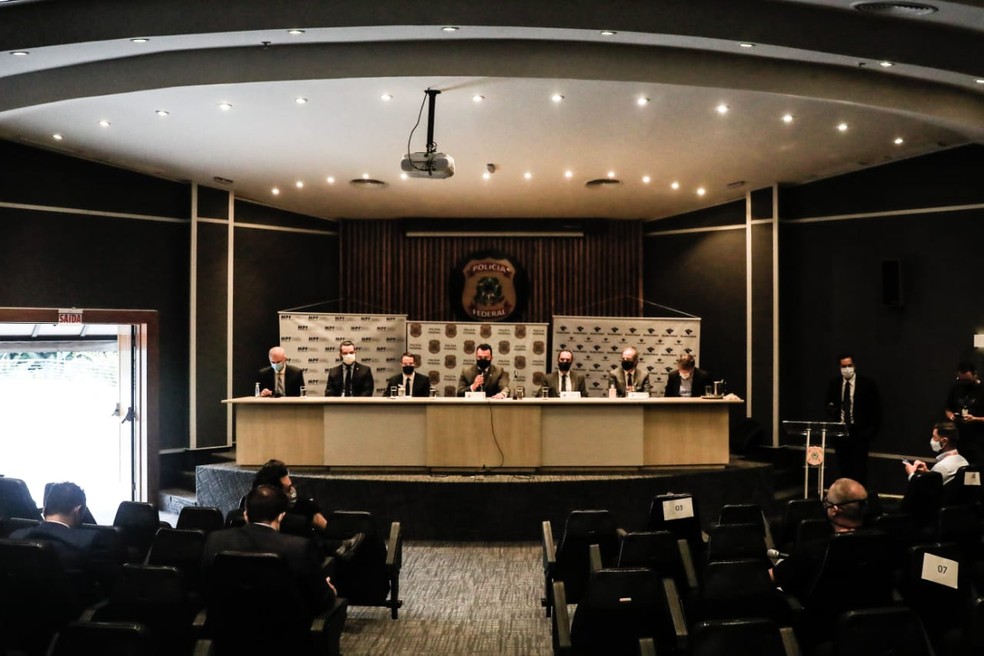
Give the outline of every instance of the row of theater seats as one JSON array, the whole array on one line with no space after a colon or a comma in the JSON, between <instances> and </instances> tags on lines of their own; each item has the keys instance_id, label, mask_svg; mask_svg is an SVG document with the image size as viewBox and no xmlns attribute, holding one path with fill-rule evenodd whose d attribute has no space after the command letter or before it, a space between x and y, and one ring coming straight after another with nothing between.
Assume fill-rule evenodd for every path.
<instances>
[{"instance_id":1,"label":"row of theater seats","mask_svg":"<svg viewBox=\"0 0 984 656\"><path fill-rule=\"evenodd\" d=\"M782 520L772 524L757 505L724 506L716 523L703 533L695 500L688 494L655 496L645 531L624 531L606 510L576 510L570 513L559 541L555 540L551 522L543 522L544 606L552 621L555 654L637 654L642 653L712 655L816 653L855 654L984 654L984 549L980 498L958 506L943 506L925 523L908 512L871 513L861 531L834 536L820 500L796 500L785 506ZM777 589L769 574L774 558L818 542L823 539L822 566L798 598ZM568 617L568 604L577 604L573 617ZM940 566L954 576L940 577Z\"/></svg>"},{"instance_id":2,"label":"row of theater seats","mask_svg":"<svg viewBox=\"0 0 984 656\"><path fill-rule=\"evenodd\" d=\"M204 582L201 563L207 533L241 521L241 513L232 512L226 519L217 508L184 507L174 528L160 521L156 509L145 503L121 502L112 526L86 525L76 530L98 532L100 546L89 571L65 571L50 543L7 539L15 530L39 524L37 508L16 500L22 493L8 494L19 486L7 480L0 488L0 639L0 653L55 654L238 654L289 651L300 653L338 654L340 636L349 604L389 607L393 619L397 618L403 538L399 522L392 522L387 535L381 535L371 514L357 511L334 511L328 518L334 537L366 536L349 559L329 564L339 597L335 607L308 622L294 581L278 555L223 552L216 560ZM119 641L119 650L108 649L109 641ZM8 515L17 505L16 513L30 518Z\"/></svg>"}]
</instances>

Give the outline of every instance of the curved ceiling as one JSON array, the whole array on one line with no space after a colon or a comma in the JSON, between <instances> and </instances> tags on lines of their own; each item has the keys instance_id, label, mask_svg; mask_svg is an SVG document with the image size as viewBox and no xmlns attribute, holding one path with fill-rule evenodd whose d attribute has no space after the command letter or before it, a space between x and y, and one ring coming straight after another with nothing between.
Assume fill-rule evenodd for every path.
<instances>
[{"instance_id":1,"label":"curved ceiling","mask_svg":"<svg viewBox=\"0 0 984 656\"><path fill-rule=\"evenodd\" d=\"M83 3L55 0L10 0L0 3L0 136L154 174L233 190L240 197L324 218L453 217L588 217L654 219L738 198L747 190L778 182L792 184L984 139L984 8L980 2L935 2L936 12L920 19L870 15L837 0L734 2L523 2L471 3L265 1L105 0ZM401 179L399 164L428 88L437 89L435 142L456 159L456 174L448 180ZM426 110L409 148L424 151ZM386 184L369 189L347 183L367 175ZM615 178L622 184L587 187L585 181Z\"/></svg>"}]
</instances>

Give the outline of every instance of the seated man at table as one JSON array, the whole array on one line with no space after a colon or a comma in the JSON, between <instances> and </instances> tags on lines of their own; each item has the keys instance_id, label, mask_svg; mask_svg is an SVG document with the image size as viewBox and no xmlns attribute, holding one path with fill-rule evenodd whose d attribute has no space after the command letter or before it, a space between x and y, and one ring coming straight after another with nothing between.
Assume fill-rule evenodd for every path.
<instances>
[{"instance_id":1,"label":"seated man at table","mask_svg":"<svg viewBox=\"0 0 984 656\"><path fill-rule=\"evenodd\" d=\"M560 392L579 392L582 398L587 396L586 383L584 375L578 372L571 370L573 365L573 352L569 350L563 350L558 353L557 367L544 380L544 386L547 390L547 396L554 398L560 397ZM538 395L543 396L542 388Z\"/></svg>"},{"instance_id":2,"label":"seated man at table","mask_svg":"<svg viewBox=\"0 0 984 656\"><path fill-rule=\"evenodd\" d=\"M415 357L408 352L404 352L401 358L401 373L394 375L388 379L386 389L383 394L388 394L390 389L394 387L402 387L405 391L405 396L410 397L429 397L430 385L428 377L417 372L415 366Z\"/></svg>"},{"instance_id":3,"label":"seated man at table","mask_svg":"<svg viewBox=\"0 0 984 656\"><path fill-rule=\"evenodd\" d=\"M492 364L492 346L484 342L476 348L476 364L464 368L460 374L457 390L457 397L463 397L467 391L475 392L484 391L487 397L491 398L500 399L508 397L510 393L509 386L509 374L502 368Z\"/></svg>"},{"instance_id":4,"label":"seated man at table","mask_svg":"<svg viewBox=\"0 0 984 656\"><path fill-rule=\"evenodd\" d=\"M261 387L260 396L265 397L301 397L301 388L305 386L303 370L298 367L286 363L286 352L281 346L271 347L268 354L270 366L259 370L257 381Z\"/></svg>"},{"instance_id":5,"label":"seated man at table","mask_svg":"<svg viewBox=\"0 0 984 656\"><path fill-rule=\"evenodd\" d=\"M372 397L374 390L374 385L371 367L355 361L357 348L352 341L347 340L340 343L340 350L342 363L329 370L325 397Z\"/></svg>"},{"instance_id":6,"label":"seated man at table","mask_svg":"<svg viewBox=\"0 0 984 656\"><path fill-rule=\"evenodd\" d=\"M627 347L622 351L620 367L613 368L608 375L608 383L609 389L614 386L617 397L625 397L628 392L644 392L648 394L651 389L648 372L638 370L639 353L634 347Z\"/></svg>"},{"instance_id":7,"label":"seated man at table","mask_svg":"<svg viewBox=\"0 0 984 656\"><path fill-rule=\"evenodd\" d=\"M705 388L713 384L711 377L706 371L695 367L695 358L690 354L684 354L677 359L677 370L668 375L665 391L665 397L702 397L705 393Z\"/></svg>"}]
</instances>

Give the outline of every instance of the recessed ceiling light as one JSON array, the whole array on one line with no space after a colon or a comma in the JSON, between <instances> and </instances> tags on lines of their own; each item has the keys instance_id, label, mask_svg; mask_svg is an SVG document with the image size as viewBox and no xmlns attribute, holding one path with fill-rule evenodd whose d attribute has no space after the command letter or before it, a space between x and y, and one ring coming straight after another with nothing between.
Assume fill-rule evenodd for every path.
<instances>
[{"instance_id":1,"label":"recessed ceiling light","mask_svg":"<svg viewBox=\"0 0 984 656\"><path fill-rule=\"evenodd\" d=\"M890 61L884 60L879 62L879 66L886 68L892 67L894 64Z\"/></svg>"},{"instance_id":2,"label":"recessed ceiling light","mask_svg":"<svg viewBox=\"0 0 984 656\"><path fill-rule=\"evenodd\" d=\"M304 186L304 182L300 180L299 180L295 182L295 186L299 189L302 189Z\"/></svg>"},{"instance_id":3,"label":"recessed ceiling light","mask_svg":"<svg viewBox=\"0 0 984 656\"><path fill-rule=\"evenodd\" d=\"M904 139L902 137L898 137L894 139L893 143L896 145L901 145L904 143Z\"/></svg>"},{"instance_id":4,"label":"recessed ceiling light","mask_svg":"<svg viewBox=\"0 0 984 656\"><path fill-rule=\"evenodd\" d=\"M9 54L16 57L21 57L28 56L30 53L27 51L13 51Z\"/></svg>"},{"instance_id":5,"label":"recessed ceiling light","mask_svg":"<svg viewBox=\"0 0 984 656\"><path fill-rule=\"evenodd\" d=\"M160 109L155 111L156 115L160 116L161 117L166 117L170 115L170 112L166 110Z\"/></svg>"},{"instance_id":6,"label":"recessed ceiling light","mask_svg":"<svg viewBox=\"0 0 984 656\"><path fill-rule=\"evenodd\" d=\"M748 49L756 47L755 46L755 44L748 42L742 42L738 43L739 48L744 48Z\"/></svg>"},{"instance_id":7,"label":"recessed ceiling light","mask_svg":"<svg viewBox=\"0 0 984 656\"><path fill-rule=\"evenodd\" d=\"M393 99L392 95L387 93L383 93L380 97L384 102L387 102Z\"/></svg>"},{"instance_id":8,"label":"recessed ceiling light","mask_svg":"<svg viewBox=\"0 0 984 656\"><path fill-rule=\"evenodd\" d=\"M403 180L407 180L409 176L408 175L405 171L400 174L400 178Z\"/></svg>"},{"instance_id":9,"label":"recessed ceiling light","mask_svg":"<svg viewBox=\"0 0 984 656\"><path fill-rule=\"evenodd\" d=\"M570 170L566 170L564 173L564 177L568 179L572 178L573 174L574 173Z\"/></svg>"},{"instance_id":10,"label":"recessed ceiling light","mask_svg":"<svg viewBox=\"0 0 984 656\"><path fill-rule=\"evenodd\" d=\"M305 33L305 30L301 29L289 29L291 30L287 30L287 34L291 35L292 36L296 36L301 35Z\"/></svg>"},{"instance_id":11,"label":"recessed ceiling light","mask_svg":"<svg viewBox=\"0 0 984 656\"><path fill-rule=\"evenodd\" d=\"M680 185L679 182L675 181L671 183L671 189L675 190L679 189Z\"/></svg>"},{"instance_id":12,"label":"recessed ceiling light","mask_svg":"<svg viewBox=\"0 0 984 656\"><path fill-rule=\"evenodd\" d=\"M837 125L837 130L841 132L845 132L849 129L847 128L849 127L847 123L842 122Z\"/></svg>"},{"instance_id":13,"label":"recessed ceiling light","mask_svg":"<svg viewBox=\"0 0 984 656\"><path fill-rule=\"evenodd\" d=\"M532 173L528 171L524 173L524 177L526 180L530 180L532 177Z\"/></svg>"},{"instance_id":14,"label":"recessed ceiling light","mask_svg":"<svg viewBox=\"0 0 984 656\"><path fill-rule=\"evenodd\" d=\"M484 173L483 171L482 178L485 180L489 180L491 177L491 173L487 171L485 171Z\"/></svg>"},{"instance_id":15,"label":"recessed ceiling light","mask_svg":"<svg viewBox=\"0 0 984 656\"><path fill-rule=\"evenodd\" d=\"M365 180L368 180L370 177L369 173L363 173L361 177Z\"/></svg>"},{"instance_id":16,"label":"recessed ceiling light","mask_svg":"<svg viewBox=\"0 0 984 656\"><path fill-rule=\"evenodd\" d=\"M98 125L104 128L108 128L111 124L110 121L103 119L98 122Z\"/></svg>"},{"instance_id":17,"label":"recessed ceiling light","mask_svg":"<svg viewBox=\"0 0 984 656\"><path fill-rule=\"evenodd\" d=\"M51 135L53 140L59 141L63 140L63 136L59 133L55 133Z\"/></svg>"},{"instance_id":18,"label":"recessed ceiling light","mask_svg":"<svg viewBox=\"0 0 984 656\"><path fill-rule=\"evenodd\" d=\"M328 176L326 179L327 183L330 184L334 184L335 182L335 178L332 176Z\"/></svg>"},{"instance_id":19,"label":"recessed ceiling light","mask_svg":"<svg viewBox=\"0 0 984 656\"><path fill-rule=\"evenodd\" d=\"M232 104L227 102L223 102L218 104L218 108L222 111L228 111L232 109Z\"/></svg>"},{"instance_id":20,"label":"recessed ceiling light","mask_svg":"<svg viewBox=\"0 0 984 656\"><path fill-rule=\"evenodd\" d=\"M445 32L455 32L461 29L457 26L445 26L440 29Z\"/></svg>"},{"instance_id":21,"label":"recessed ceiling light","mask_svg":"<svg viewBox=\"0 0 984 656\"><path fill-rule=\"evenodd\" d=\"M481 102L486 98L482 95L477 94L472 97L472 101L476 103L479 103Z\"/></svg>"},{"instance_id":22,"label":"recessed ceiling light","mask_svg":"<svg viewBox=\"0 0 984 656\"><path fill-rule=\"evenodd\" d=\"M782 116L782 121L787 124L789 124L793 122L794 121L794 117L791 113L787 113Z\"/></svg>"},{"instance_id":23,"label":"recessed ceiling light","mask_svg":"<svg viewBox=\"0 0 984 656\"><path fill-rule=\"evenodd\" d=\"M279 188L275 187L271 189L271 193L276 196L280 194L280 192Z\"/></svg>"},{"instance_id":24,"label":"recessed ceiling light","mask_svg":"<svg viewBox=\"0 0 984 656\"><path fill-rule=\"evenodd\" d=\"M615 178L615 174L616 175L614 171L608 171L607 173L607 177L610 178Z\"/></svg>"},{"instance_id":25,"label":"recessed ceiling light","mask_svg":"<svg viewBox=\"0 0 984 656\"><path fill-rule=\"evenodd\" d=\"M981 84L984 85L984 78L979 78L975 80L976 85L977 84Z\"/></svg>"},{"instance_id":26,"label":"recessed ceiling light","mask_svg":"<svg viewBox=\"0 0 984 656\"><path fill-rule=\"evenodd\" d=\"M727 104L721 103L715 107L717 113L722 115L727 114L730 108Z\"/></svg>"},{"instance_id":27,"label":"recessed ceiling light","mask_svg":"<svg viewBox=\"0 0 984 656\"><path fill-rule=\"evenodd\" d=\"M706 189L703 187L698 187L695 193L699 196L704 196L706 193Z\"/></svg>"},{"instance_id":28,"label":"recessed ceiling light","mask_svg":"<svg viewBox=\"0 0 984 656\"><path fill-rule=\"evenodd\" d=\"M560 103L564 100L564 96L560 94L554 94L551 96L551 100L556 103Z\"/></svg>"},{"instance_id":29,"label":"recessed ceiling light","mask_svg":"<svg viewBox=\"0 0 984 656\"><path fill-rule=\"evenodd\" d=\"M295 99L295 103L298 104L306 104L309 100L305 97L296 97Z\"/></svg>"},{"instance_id":30,"label":"recessed ceiling light","mask_svg":"<svg viewBox=\"0 0 984 656\"><path fill-rule=\"evenodd\" d=\"M638 106L643 106L647 105L650 101L651 100L647 97L639 97L636 101Z\"/></svg>"},{"instance_id":31,"label":"recessed ceiling light","mask_svg":"<svg viewBox=\"0 0 984 656\"><path fill-rule=\"evenodd\" d=\"M651 181L651 177L648 175L644 175L642 178L642 182L645 184L649 184Z\"/></svg>"},{"instance_id":32,"label":"recessed ceiling light","mask_svg":"<svg viewBox=\"0 0 984 656\"><path fill-rule=\"evenodd\" d=\"M600 32L600 35L605 36L613 36L617 34L617 32L616 31L608 30L604 30Z\"/></svg>"},{"instance_id":33,"label":"recessed ceiling light","mask_svg":"<svg viewBox=\"0 0 984 656\"><path fill-rule=\"evenodd\" d=\"M138 37L136 38L132 38L131 37L130 42L138 44L146 43L150 41L150 39L145 37Z\"/></svg>"}]
</instances>

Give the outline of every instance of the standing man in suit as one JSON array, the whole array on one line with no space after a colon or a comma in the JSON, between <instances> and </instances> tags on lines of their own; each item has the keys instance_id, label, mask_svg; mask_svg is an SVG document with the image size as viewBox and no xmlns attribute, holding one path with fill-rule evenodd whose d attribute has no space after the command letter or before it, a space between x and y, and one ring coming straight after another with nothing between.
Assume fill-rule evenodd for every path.
<instances>
[{"instance_id":1,"label":"standing man in suit","mask_svg":"<svg viewBox=\"0 0 984 656\"><path fill-rule=\"evenodd\" d=\"M972 362L965 361L958 364L956 380L948 394L945 411L948 419L957 425L960 433L961 451L970 463L978 465L984 462L984 387L977 376L976 367Z\"/></svg>"},{"instance_id":2,"label":"standing man in suit","mask_svg":"<svg viewBox=\"0 0 984 656\"><path fill-rule=\"evenodd\" d=\"M558 353L557 368L546 377L545 384L548 389L548 397L558 398L561 392L579 392L582 398L587 396L585 376L579 372L571 371L573 362L573 352L569 350L563 350ZM542 389L538 394L542 396Z\"/></svg>"},{"instance_id":3,"label":"standing man in suit","mask_svg":"<svg viewBox=\"0 0 984 656\"><path fill-rule=\"evenodd\" d=\"M677 370L668 375L665 390L665 397L701 397L705 392L705 388L713 384L710 374L703 370L695 367L695 359L691 353L680 355L677 361Z\"/></svg>"},{"instance_id":4,"label":"standing man in suit","mask_svg":"<svg viewBox=\"0 0 984 656\"><path fill-rule=\"evenodd\" d=\"M622 351L620 367L613 368L608 375L609 389L614 385L617 397L625 397L627 392L644 392L649 393L651 389L648 372L638 370L638 362L639 358L638 351L633 347L627 347Z\"/></svg>"},{"instance_id":5,"label":"standing man in suit","mask_svg":"<svg viewBox=\"0 0 984 656\"><path fill-rule=\"evenodd\" d=\"M428 377L418 373L415 368L415 357L408 352L404 352L401 358L401 373L394 375L388 379L385 395L391 387L404 387L406 397L429 397L430 385Z\"/></svg>"},{"instance_id":6,"label":"standing man in suit","mask_svg":"<svg viewBox=\"0 0 984 656\"><path fill-rule=\"evenodd\" d=\"M870 444L877 433L881 422L881 403L876 383L869 378L858 375L855 370L855 360L851 354L844 354L839 357L840 375L833 378L829 383L826 401L826 408L829 419L846 423L848 436L832 438L842 476L853 479L864 485L867 481L867 463Z\"/></svg>"},{"instance_id":7,"label":"standing man in suit","mask_svg":"<svg viewBox=\"0 0 984 656\"><path fill-rule=\"evenodd\" d=\"M492 346L484 342L476 348L476 364L463 368L459 378L457 392L457 397L463 397L467 391L484 391L488 397L496 399L506 398L510 395L509 382L509 374L502 368L492 364Z\"/></svg>"},{"instance_id":8,"label":"standing man in suit","mask_svg":"<svg viewBox=\"0 0 984 656\"><path fill-rule=\"evenodd\" d=\"M281 397L286 396L297 397L301 396L301 388L305 386L304 377L302 369L286 363L286 354L284 349L278 345L270 349L268 354L270 366L260 370L257 378L261 388L260 397Z\"/></svg>"},{"instance_id":9,"label":"standing man in suit","mask_svg":"<svg viewBox=\"0 0 984 656\"><path fill-rule=\"evenodd\" d=\"M213 532L209 534L205 544L202 563L206 577L217 555L224 551L240 551L277 554L284 560L295 579L296 585L312 616L333 606L336 595L336 591L323 571L315 543L309 539L280 533L280 526L288 508L288 498L282 489L269 485L259 485L251 490L247 496L245 513L246 525Z\"/></svg>"},{"instance_id":10,"label":"standing man in suit","mask_svg":"<svg viewBox=\"0 0 984 656\"><path fill-rule=\"evenodd\" d=\"M329 370L325 396L332 397L372 397L374 390L374 384L371 368L356 361L356 346L351 340L345 340L340 345L342 364Z\"/></svg>"}]
</instances>

